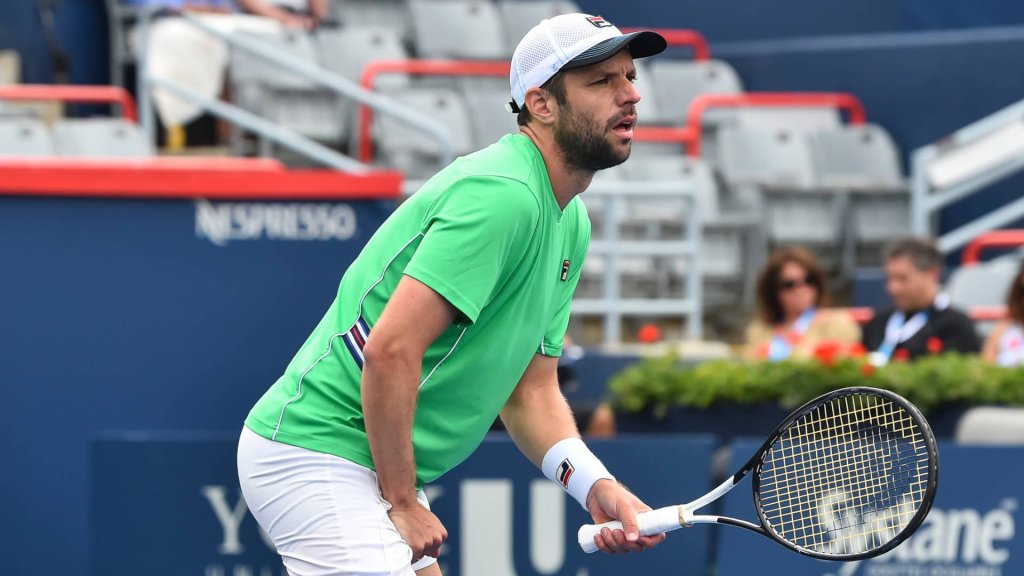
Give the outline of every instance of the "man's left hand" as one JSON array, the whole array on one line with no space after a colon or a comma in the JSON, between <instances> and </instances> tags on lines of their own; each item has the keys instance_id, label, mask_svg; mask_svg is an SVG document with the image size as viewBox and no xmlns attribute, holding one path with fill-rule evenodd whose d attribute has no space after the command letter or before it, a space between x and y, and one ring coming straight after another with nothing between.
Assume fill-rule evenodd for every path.
<instances>
[{"instance_id":1,"label":"man's left hand","mask_svg":"<svg viewBox=\"0 0 1024 576\"><path fill-rule=\"evenodd\" d=\"M608 479L601 479L594 484L587 497L587 508L596 523L602 523L613 520L619 520L623 525L623 530L611 530L605 527L595 538L595 542L600 550L609 554L639 552L661 543L667 537L664 533L651 536L640 536L636 516L638 512L651 511L650 507L646 505L619 483Z\"/></svg>"}]
</instances>

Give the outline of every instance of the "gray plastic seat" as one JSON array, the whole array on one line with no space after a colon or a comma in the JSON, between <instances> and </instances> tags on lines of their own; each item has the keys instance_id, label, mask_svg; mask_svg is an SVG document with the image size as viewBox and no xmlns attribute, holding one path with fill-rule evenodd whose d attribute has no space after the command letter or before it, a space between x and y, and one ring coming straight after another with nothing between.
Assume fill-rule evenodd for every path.
<instances>
[{"instance_id":1,"label":"gray plastic seat","mask_svg":"<svg viewBox=\"0 0 1024 576\"><path fill-rule=\"evenodd\" d=\"M329 0L329 17L334 21L346 27L357 28L369 27L376 28L383 27L393 29L401 38L407 39L411 38L408 0Z\"/></svg>"},{"instance_id":2,"label":"gray plastic seat","mask_svg":"<svg viewBox=\"0 0 1024 576\"><path fill-rule=\"evenodd\" d=\"M987 445L1018 446L1024 445L1024 408L995 406L977 406L969 409L961 418L957 425L954 435L955 442L964 444Z\"/></svg>"},{"instance_id":3,"label":"gray plastic seat","mask_svg":"<svg viewBox=\"0 0 1024 576\"><path fill-rule=\"evenodd\" d=\"M1020 260L1015 256L1008 256L968 266L960 266L952 271L945 286L952 305L966 310L975 307L995 307L1004 305L1013 279L1019 270Z\"/></svg>"},{"instance_id":4,"label":"gray plastic seat","mask_svg":"<svg viewBox=\"0 0 1024 576\"><path fill-rule=\"evenodd\" d=\"M242 49L233 48L230 53L230 77L233 84L249 84L256 83L266 87L297 89L301 88L310 89L315 88L315 83L288 71ZM244 36L293 59L313 63L317 62L317 50L311 36L303 31L290 30L279 34L261 34L250 32L239 32L239 36Z\"/></svg>"},{"instance_id":5,"label":"gray plastic seat","mask_svg":"<svg viewBox=\"0 0 1024 576\"><path fill-rule=\"evenodd\" d=\"M52 156L55 152L55 148L51 134L45 123L37 119L18 117L0 117L0 156Z\"/></svg>"},{"instance_id":6,"label":"gray plastic seat","mask_svg":"<svg viewBox=\"0 0 1024 576\"><path fill-rule=\"evenodd\" d=\"M315 39L317 58L321 66L355 82L359 82L367 64L376 60L403 60L409 56L398 30L394 28L381 26L346 26L339 29L324 29L317 32ZM403 73L386 73L378 76L373 85L378 88L390 88L403 87L409 85L409 76Z\"/></svg>"},{"instance_id":7,"label":"gray plastic seat","mask_svg":"<svg viewBox=\"0 0 1024 576\"><path fill-rule=\"evenodd\" d=\"M818 131L810 135L814 159L820 183L825 186L852 189L903 189L906 185L900 168L899 153L889 134L880 126L869 124L860 126L846 125L833 129Z\"/></svg>"},{"instance_id":8,"label":"gray plastic seat","mask_svg":"<svg viewBox=\"0 0 1024 576\"><path fill-rule=\"evenodd\" d=\"M380 154L389 165L404 171L412 178L428 177L441 168L440 147L438 142L429 136L387 115L377 114L374 118L374 130ZM467 107L462 97L453 90L437 88L431 89L420 88L401 91L390 95L396 101L413 109L445 126L452 137L456 155L463 155L473 150L472 134Z\"/></svg>"},{"instance_id":9,"label":"gray plastic seat","mask_svg":"<svg viewBox=\"0 0 1024 576\"><path fill-rule=\"evenodd\" d=\"M409 5L417 55L421 57L435 58L504 59L508 57L501 20L496 5L484 0L415 0Z\"/></svg>"},{"instance_id":10,"label":"gray plastic seat","mask_svg":"<svg viewBox=\"0 0 1024 576\"><path fill-rule=\"evenodd\" d=\"M233 100L240 106L264 118L312 139L334 143L340 142L349 125L341 99L336 94L320 87L316 83L267 62L242 50L231 50L230 67ZM299 31L288 31L282 34L245 34L292 58L316 64L318 60L317 46L309 34Z\"/></svg>"},{"instance_id":11,"label":"gray plastic seat","mask_svg":"<svg viewBox=\"0 0 1024 576\"><path fill-rule=\"evenodd\" d=\"M743 91L743 86L736 72L728 63L716 60L698 61L675 60L663 58L652 60L650 67L650 73L654 89L654 98L658 106L651 120L678 125L686 124L686 115L691 102L697 95L705 93L739 93ZM705 118L708 123L713 123L720 112L711 110Z\"/></svg>"},{"instance_id":12,"label":"gray plastic seat","mask_svg":"<svg viewBox=\"0 0 1024 576\"><path fill-rule=\"evenodd\" d=\"M153 147L147 140L144 132L140 126L121 118L90 118L86 119L65 119L57 121L53 127L53 135L58 155L65 156L102 158L107 157L149 157L154 155Z\"/></svg>"},{"instance_id":13,"label":"gray plastic seat","mask_svg":"<svg viewBox=\"0 0 1024 576\"><path fill-rule=\"evenodd\" d=\"M757 107L755 108L740 108L733 111L730 120L732 125L738 128L765 131L775 131L784 130L800 134L811 134L819 132L839 130L842 126L840 114L836 109L829 107Z\"/></svg>"},{"instance_id":14,"label":"gray plastic seat","mask_svg":"<svg viewBox=\"0 0 1024 576\"><path fill-rule=\"evenodd\" d=\"M731 128L722 128L716 141L718 163L723 177L729 185L748 185L794 189L809 189L816 185L813 161L807 139L800 134L786 129L763 130Z\"/></svg>"},{"instance_id":15,"label":"gray plastic seat","mask_svg":"<svg viewBox=\"0 0 1024 576\"><path fill-rule=\"evenodd\" d=\"M582 12L579 6L571 0L503 0L498 2L506 43L506 53L511 55L521 39L535 26L543 20L562 14Z\"/></svg>"},{"instance_id":16,"label":"gray plastic seat","mask_svg":"<svg viewBox=\"0 0 1024 576\"><path fill-rule=\"evenodd\" d=\"M511 99L507 77L500 78L465 78L456 83L464 97L470 114L473 149L480 149L492 144L505 135L518 132L517 116L506 109L505 104Z\"/></svg>"}]
</instances>

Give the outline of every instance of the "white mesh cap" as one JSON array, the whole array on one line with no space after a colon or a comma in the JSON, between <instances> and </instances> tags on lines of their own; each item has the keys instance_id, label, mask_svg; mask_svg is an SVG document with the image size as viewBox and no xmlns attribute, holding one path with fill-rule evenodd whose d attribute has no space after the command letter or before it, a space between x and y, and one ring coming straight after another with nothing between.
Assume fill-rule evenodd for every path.
<instances>
[{"instance_id":1,"label":"white mesh cap","mask_svg":"<svg viewBox=\"0 0 1024 576\"><path fill-rule=\"evenodd\" d=\"M632 56L637 59L661 53L667 46L666 40L659 34L649 31L643 31L624 34L616 27L602 17L579 13L570 13L543 20L526 34L515 50L511 62L510 83L512 99L511 108L515 113L524 105L526 91L533 87L540 87L560 70L580 67L596 63L611 57L628 45Z\"/></svg>"}]
</instances>

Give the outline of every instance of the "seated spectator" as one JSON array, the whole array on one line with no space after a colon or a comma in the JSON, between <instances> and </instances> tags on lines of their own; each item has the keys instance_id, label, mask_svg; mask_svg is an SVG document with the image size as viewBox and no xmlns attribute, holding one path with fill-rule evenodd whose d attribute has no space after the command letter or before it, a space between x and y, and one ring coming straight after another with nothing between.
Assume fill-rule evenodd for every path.
<instances>
[{"instance_id":1,"label":"seated spectator","mask_svg":"<svg viewBox=\"0 0 1024 576\"><path fill-rule=\"evenodd\" d=\"M893 308L877 314L864 328L863 343L869 354L870 362L879 367L892 359L911 360L927 355L947 352L976 353L980 351L980 343L972 321L966 314L950 306L949 296L941 292L940 282L942 257L933 240L921 238L907 238L896 242L887 248L884 256L887 291L892 301Z\"/></svg>"},{"instance_id":2,"label":"seated spectator","mask_svg":"<svg viewBox=\"0 0 1024 576\"><path fill-rule=\"evenodd\" d=\"M757 315L748 328L746 358L774 361L789 359L808 359L814 356L817 349L824 344L859 345L861 336L859 326L846 311L823 309L826 300L825 287L825 275L811 253L803 248L786 248L773 253L757 281Z\"/></svg>"},{"instance_id":3,"label":"seated spectator","mask_svg":"<svg viewBox=\"0 0 1024 576\"><path fill-rule=\"evenodd\" d=\"M273 19L287 27L313 30L327 17L327 0L237 0L239 7L248 13Z\"/></svg>"},{"instance_id":4,"label":"seated spectator","mask_svg":"<svg viewBox=\"0 0 1024 576\"><path fill-rule=\"evenodd\" d=\"M1007 302L1007 318L1001 321L995 326L985 342L982 355L985 360L1006 367L1024 365L1024 264L1009 287Z\"/></svg>"}]
</instances>

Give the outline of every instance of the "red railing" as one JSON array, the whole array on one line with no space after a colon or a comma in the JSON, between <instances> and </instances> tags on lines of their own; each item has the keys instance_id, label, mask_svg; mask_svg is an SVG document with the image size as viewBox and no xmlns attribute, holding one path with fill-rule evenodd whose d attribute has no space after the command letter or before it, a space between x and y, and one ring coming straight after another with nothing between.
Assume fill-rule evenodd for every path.
<instances>
[{"instance_id":1,"label":"red railing","mask_svg":"<svg viewBox=\"0 0 1024 576\"><path fill-rule=\"evenodd\" d=\"M696 30L682 29L652 28L623 28L622 31L626 33L644 30L649 30L662 35L670 46L679 46L691 48L693 51L695 61L704 61L710 59L710 51L708 43L705 37Z\"/></svg>"},{"instance_id":2,"label":"red railing","mask_svg":"<svg viewBox=\"0 0 1024 576\"><path fill-rule=\"evenodd\" d=\"M394 171L377 171L359 175L324 169L308 170L289 170L277 160L262 158L157 157L132 159L24 158L0 158L0 195L39 196L136 198L279 199L387 199L399 197L401 191L402 175Z\"/></svg>"},{"instance_id":3,"label":"red railing","mask_svg":"<svg viewBox=\"0 0 1024 576\"><path fill-rule=\"evenodd\" d=\"M849 116L849 123L857 125L866 123L866 113L862 104L855 95L847 93L752 92L739 94L703 94L694 98L689 107L687 114L687 127L690 131L689 154L694 157L701 154L703 116L708 109L729 107L734 108L771 107L778 108L801 107L831 107L846 111Z\"/></svg>"},{"instance_id":4,"label":"red railing","mask_svg":"<svg viewBox=\"0 0 1024 576\"><path fill-rule=\"evenodd\" d=\"M1024 246L1024 230L998 230L982 234L977 237L968 244L963 251L962 260L962 265L976 265L980 260L981 252L986 249L995 248L1008 248Z\"/></svg>"},{"instance_id":5,"label":"red railing","mask_svg":"<svg viewBox=\"0 0 1024 576\"><path fill-rule=\"evenodd\" d=\"M410 59L406 60L383 60L370 62L363 70L360 82L365 89L372 90L377 76L386 73L403 73L419 75L448 76L501 76L508 77L510 73L510 63L502 61L474 61ZM361 103L357 123L357 139L358 159L366 164L372 161L373 151L370 135L370 127L372 120L372 108Z\"/></svg>"},{"instance_id":6,"label":"red railing","mask_svg":"<svg viewBox=\"0 0 1024 576\"><path fill-rule=\"evenodd\" d=\"M109 86L63 85L35 85L23 84L0 86L0 100L33 101L42 101L53 100L65 102L84 103L115 104L119 106L123 117L132 122L137 122L137 115L135 102L131 95L121 87Z\"/></svg>"}]
</instances>

